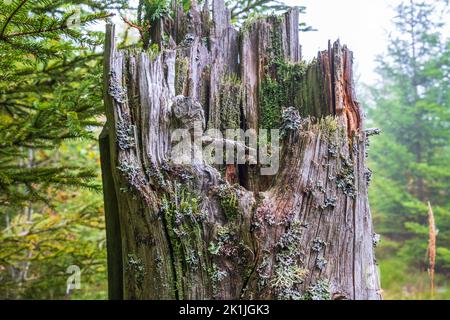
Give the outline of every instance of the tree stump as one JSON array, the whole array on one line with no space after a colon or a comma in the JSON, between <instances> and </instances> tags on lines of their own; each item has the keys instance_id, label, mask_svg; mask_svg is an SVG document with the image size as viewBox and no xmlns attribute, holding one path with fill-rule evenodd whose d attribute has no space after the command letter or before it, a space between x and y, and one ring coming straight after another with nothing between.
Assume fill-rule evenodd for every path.
<instances>
[{"instance_id":1,"label":"tree stump","mask_svg":"<svg viewBox=\"0 0 450 320\"><path fill-rule=\"evenodd\" d=\"M194 2L188 13L179 9L172 24L160 23L162 38L171 39L157 52L116 49L114 26L107 26L105 53L105 100L107 123L100 138L107 230L110 299L381 299L374 253L374 235L367 191L370 174L365 164L367 135L363 127L362 111L355 97L352 78L352 53L337 41L308 64L302 61L298 29L299 13L295 8L280 16L270 15L245 22L239 31L232 26L229 12L222 0L214 0L211 13L207 0L202 10ZM279 152L279 168L272 173L262 174L276 159L265 166L258 162L210 164L195 155L197 150L218 141L206 133L212 129L253 129L258 135L266 129L281 129L279 138L273 133L268 140L258 139L258 147L269 146L271 154ZM173 156L174 129L184 128L193 135L192 158L190 164L179 164ZM224 141L244 150L247 161L252 156L260 159L261 155L235 142ZM200 130L195 130L195 123L201 123ZM271 145L278 140L279 148Z\"/></svg>"}]
</instances>

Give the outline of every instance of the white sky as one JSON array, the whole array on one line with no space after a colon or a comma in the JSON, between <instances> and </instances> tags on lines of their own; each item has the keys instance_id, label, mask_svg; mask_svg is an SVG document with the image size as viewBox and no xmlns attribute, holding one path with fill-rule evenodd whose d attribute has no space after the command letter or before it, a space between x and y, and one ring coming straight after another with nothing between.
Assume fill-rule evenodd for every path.
<instances>
[{"instance_id":1,"label":"white sky","mask_svg":"<svg viewBox=\"0 0 450 320\"><path fill-rule=\"evenodd\" d=\"M307 6L306 13L299 18L319 31L300 34L300 42L303 47L303 55L305 59L309 60L316 56L318 51L326 49L329 38L332 42L339 38L342 44L346 44L354 53L355 60L356 76L360 76L360 80L365 83L370 84L375 82L376 76L374 72L376 55L381 54L386 48L387 31L391 26L390 20L395 14L392 8L400 2L400 0L285 0L286 4Z\"/></svg>"}]
</instances>

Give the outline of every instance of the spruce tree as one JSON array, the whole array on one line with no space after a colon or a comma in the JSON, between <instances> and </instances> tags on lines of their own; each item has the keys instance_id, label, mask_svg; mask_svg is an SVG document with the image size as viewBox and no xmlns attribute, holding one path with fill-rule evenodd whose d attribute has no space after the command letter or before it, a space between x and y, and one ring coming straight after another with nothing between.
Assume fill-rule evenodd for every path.
<instances>
[{"instance_id":1,"label":"spruce tree","mask_svg":"<svg viewBox=\"0 0 450 320\"><path fill-rule=\"evenodd\" d=\"M95 230L102 227L101 206L98 196L88 190L99 190L95 145L86 141L95 137L94 128L101 123L102 108L100 47L102 40L101 33L89 31L89 25L111 16L111 10L121 8L126 1L121 0L107 1L80 0L74 1L25 0L2 0L0 7L0 219L2 249L0 253L0 298L62 298L65 293L66 269L71 263L82 266L87 277L98 271L98 266L104 266L105 252L98 247L98 241L104 241L104 234ZM92 157L80 156L80 149L87 151ZM80 148L79 140L84 138L84 147ZM84 191L76 191L80 188L88 188Z\"/></svg>"}]
</instances>

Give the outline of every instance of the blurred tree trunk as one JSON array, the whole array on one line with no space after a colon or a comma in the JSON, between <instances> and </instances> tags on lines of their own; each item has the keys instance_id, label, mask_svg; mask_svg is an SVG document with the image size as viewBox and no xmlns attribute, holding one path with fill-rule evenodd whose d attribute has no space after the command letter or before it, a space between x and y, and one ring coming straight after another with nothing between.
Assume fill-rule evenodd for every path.
<instances>
[{"instance_id":1,"label":"blurred tree trunk","mask_svg":"<svg viewBox=\"0 0 450 320\"><path fill-rule=\"evenodd\" d=\"M367 194L369 171L365 165L367 133L363 129L361 110L354 96L352 78L352 52L336 42L309 64L301 61L298 28L298 11L293 9L281 16L269 16L247 23L240 32L231 27L229 13L221 0L213 1L211 14L207 2L202 12L195 3L187 14L179 9L173 28L161 31L179 43L157 54L120 50L115 46L113 25L107 27L105 58L105 99L107 122L101 137L102 163L108 243L110 297L130 299L380 299L379 284L373 250L373 229ZM178 165L171 156L173 128L193 129L194 120L204 122L204 129L236 129L282 128L279 170L273 176L261 175L262 165L236 164L211 166L195 158L191 165Z\"/></svg>"}]
</instances>

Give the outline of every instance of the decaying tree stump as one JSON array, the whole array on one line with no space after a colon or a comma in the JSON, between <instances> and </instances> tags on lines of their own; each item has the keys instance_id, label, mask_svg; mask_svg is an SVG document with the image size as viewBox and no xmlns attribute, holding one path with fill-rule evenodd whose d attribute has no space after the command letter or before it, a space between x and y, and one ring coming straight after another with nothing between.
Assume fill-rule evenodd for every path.
<instances>
[{"instance_id":1,"label":"decaying tree stump","mask_svg":"<svg viewBox=\"0 0 450 320\"><path fill-rule=\"evenodd\" d=\"M180 9L170 29L159 28L158 39L168 39L159 53L117 49L114 40L114 26L107 26L105 58L105 101L108 120L100 139L107 225L110 297L130 299L380 299L380 291L373 250L373 232L367 192L370 175L365 163L367 137L363 127L362 113L354 95L352 79L352 52L337 42L308 64L301 60L298 29L298 10L292 9L284 15L262 17L245 23L239 32L231 26L229 13L222 0L212 2L212 13L208 9L208 0L201 11L195 3L187 13ZM191 165L177 165L172 157L173 130L180 127L192 130L194 121L202 123L202 129L265 129L281 128L279 170L273 176L261 175L261 165L245 164L210 165L194 159Z\"/></svg>"}]
</instances>

